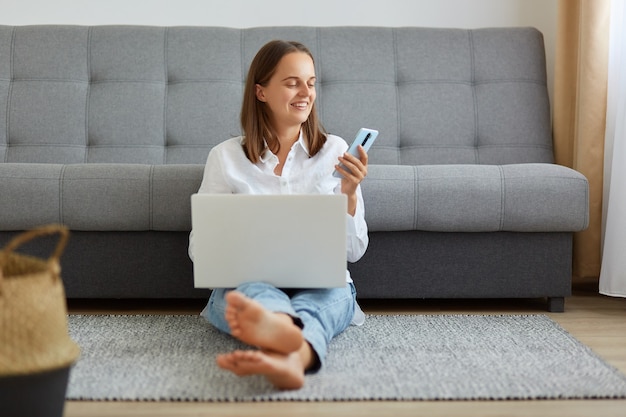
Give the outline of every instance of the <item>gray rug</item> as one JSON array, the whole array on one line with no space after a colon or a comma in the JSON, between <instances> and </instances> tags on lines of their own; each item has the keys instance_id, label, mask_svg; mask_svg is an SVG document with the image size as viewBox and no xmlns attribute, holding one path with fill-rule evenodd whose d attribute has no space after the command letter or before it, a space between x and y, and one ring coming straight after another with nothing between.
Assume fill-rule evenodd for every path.
<instances>
[{"instance_id":1,"label":"gray rug","mask_svg":"<svg viewBox=\"0 0 626 417\"><path fill-rule=\"evenodd\" d=\"M351 327L332 342L326 367L316 375L307 376L305 387L301 390L282 392L275 390L261 376L239 378L218 368L213 361L216 354L242 347L238 342L214 329L199 316L107 316L73 315L69 317L70 336L82 347L82 355L72 371L67 397L74 400L135 400L204 401L266 401L395 400L433 400L626 398L626 377L603 361L545 315L369 315L363 327Z\"/></svg>"}]
</instances>

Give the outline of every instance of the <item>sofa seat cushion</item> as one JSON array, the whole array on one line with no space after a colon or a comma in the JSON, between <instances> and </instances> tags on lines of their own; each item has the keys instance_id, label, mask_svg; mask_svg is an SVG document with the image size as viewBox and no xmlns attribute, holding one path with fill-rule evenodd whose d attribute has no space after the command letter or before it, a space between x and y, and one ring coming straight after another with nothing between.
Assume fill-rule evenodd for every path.
<instances>
[{"instance_id":1,"label":"sofa seat cushion","mask_svg":"<svg viewBox=\"0 0 626 417\"><path fill-rule=\"evenodd\" d=\"M36 225L56 222L65 224L73 230L94 231L182 231L191 229L191 218L190 195L198 190L202 177L204 165L198 164L170 165L114 164L74 164L70 165L5 163L0 165L0 230L23 230Z\"/></svg>"},{"instance_id":2,"label":"sofa seat cushion","mask_svg":"<svg viewBox=\"0 0 626 417\"><path fill-rule=\"evenodd\" d=\"M436 165L414 166L371 165L367 179L362 185L366 210L366 219L371 231L394 231L411 230L457 232L485 232L496 231L547 232L580 231L587 226L588 183L584 176L574 170L554 164L517 164L513 165ZM191 229L190 210L190 196L199 189L204 165L79 164L69 165L0 163L0 229L5 230L22 230L37 224L57 222L66 224L73 230L98 231L187 231Z\"/></svg>"},{"instance_id":3,"label":"sofa seat cushion","mask_svg":"<svg viewBox=\"0 0 626 417\"><path fill-rule=\"evenodd\" d=\"M585 229L588 224L588 183L585 177L578 172L560 165L539 164L485 165L429 165L411 166L389 165L370 165L367 178L362 185L365 202L366 217L370 231L402 231L413 230L447 232L494 232L499 231L522 232L573 232Z\"/></svg>"}]
</instances>

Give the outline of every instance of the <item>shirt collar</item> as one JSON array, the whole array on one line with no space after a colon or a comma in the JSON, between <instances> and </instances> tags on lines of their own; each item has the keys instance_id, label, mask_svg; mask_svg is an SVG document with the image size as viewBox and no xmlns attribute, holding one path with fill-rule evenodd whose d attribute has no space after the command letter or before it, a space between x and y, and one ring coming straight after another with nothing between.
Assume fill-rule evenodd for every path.
<instances>
[{"instance_id":1,"label":"shirt collar","mask_svg":"<svg viewBox=\"0 0 626 417\"><path fill-rule=\"evenodd\" d=\"M265 163L274 155L269 149L266 142L264 140L264 151L261 153L260 158L260 162Z\"/></svg>"},{"instance_id":2,"label":"shirt collar","mask_svg":"<svg viewBox=\"0 0 626 417\"><path fill-rule=\"evenodd\" d=\"M301 128L298 141L296 143L301 147L308 157L310 157L311 156L306 142L304 139L304 137Z\"/></svg>"},{"instance_id":3,"label":"shirt collar","mask_svg":"<svg viewBox=\"0 0 626 417\"><path fill-rule=\"evenodd\" d=\"M261 153L260 158L261 163L265 163L275 155L269 150L269 148L264 140L265 150ZM310 154L306 143L303 137L302 129L301 128L298 140L294 145L300 146L309 158Z\"/></svg>"}]
</instances>

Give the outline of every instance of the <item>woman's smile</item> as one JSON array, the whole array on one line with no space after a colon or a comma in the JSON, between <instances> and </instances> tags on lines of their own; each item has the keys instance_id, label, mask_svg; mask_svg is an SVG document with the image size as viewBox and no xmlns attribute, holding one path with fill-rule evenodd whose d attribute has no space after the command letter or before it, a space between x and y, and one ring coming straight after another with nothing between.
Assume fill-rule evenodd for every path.
<instances>
[{"instance_id":1,"label":"woman's smile","mask_svg":"<svg viewBox=\"0 0 626 417\"><path fill-rule=\"evenodd\" d=\"M294 107L298 110L306 110L310 107L309 106L308 102L304 102L300 101L292 104L292 107Z\"/></svg>"}]
</instances>

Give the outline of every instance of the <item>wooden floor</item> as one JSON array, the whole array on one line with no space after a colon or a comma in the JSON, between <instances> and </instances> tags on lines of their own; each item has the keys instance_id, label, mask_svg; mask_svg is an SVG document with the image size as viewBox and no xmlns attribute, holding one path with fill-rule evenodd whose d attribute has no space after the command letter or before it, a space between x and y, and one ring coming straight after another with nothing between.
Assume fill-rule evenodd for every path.
<instances>
[{"instance_id":1,"label":"wooden floor","mask_svg":"<svg viewBox=\"0 0 626 417\"><path fill-rule=\"evenodd\" d=\"M66 402L65 417L90 417L139 416L151 417L170 416L265 416L269 417L294 416L350 416L369 417L392 416L397 417L422 415L451 417L458 416L540 416L544 417L559 416L578 417L626 416L626 400L552 401L541 400L537 401L403 402L339 402L317 403L284 402L270 403L180 403L158 402ZM626 373L626 299L605 297L597 294L597 284L593 282L580 282L574 285L574 295L566 300L566 313L546 313L578 339L615 367ZM361 302L366 313L421 314L447 314L543 313L544 300L457 300L419 301L407 302ZM95 313L131 314L152 313L177 314L197 314L202 307L201 301L152 302L122 301L110 302L76 301L71 302L69 308L71 313Z\"/></svg>"}]
</instances>

